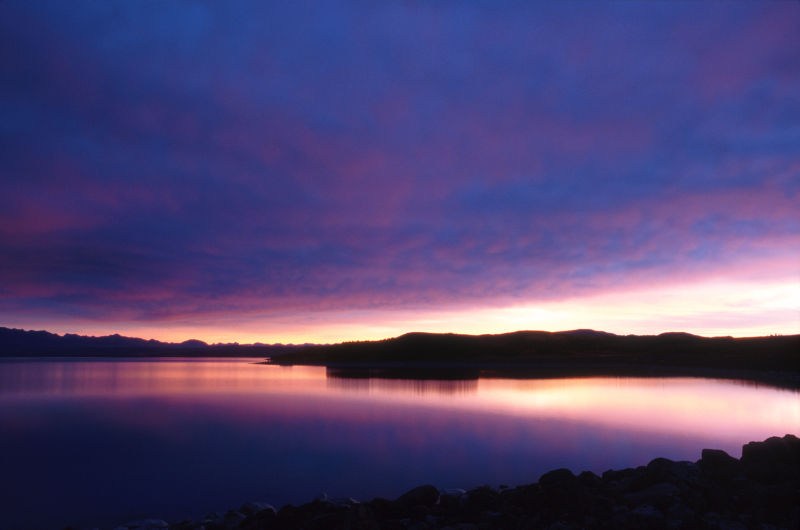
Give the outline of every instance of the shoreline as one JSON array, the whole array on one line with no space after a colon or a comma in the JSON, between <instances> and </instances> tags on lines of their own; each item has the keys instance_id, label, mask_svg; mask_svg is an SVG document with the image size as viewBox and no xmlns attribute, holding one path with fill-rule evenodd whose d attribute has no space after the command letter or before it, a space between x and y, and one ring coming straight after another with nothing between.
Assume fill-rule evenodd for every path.
<instances>
[{"instance_id":1,"label":"shoreline","mask_svg":"<svg viewBox=\"0 0 800 530\"><path fill-rule=\"evenodd\" d=\"M347 379L383 378L388 379L473 380L481 378L518 379L542 379L584 377L687 377L721 379L766 385L789 390L800 390L800 372L784 370L772 370L657 364L607 363L593 362L575 363L541 362L323 362L291 363L272 360L256 364L280 366L305 366L326 367L328 377Z\"/></svg>"},{"instance_id":2,"label":"shoreline","mask_svg":"<svg viewBox=\"0 0 800 530\"><path fill-rule=\"evenodd\" d=\"M329 499L325 496L299 506L289 504L277 509L265 502L249 502L227 512L210 514L201 520L169 523L156 518L121 524L114 530L168 530L345 529L458 529L462 530L532 528L576 529L581 528L664 528L748 529L799 528L800 523L800 440L793 434L744 444L741 458L737 459L718 449L702 449L700 460L693 462L657 458L640 467L606 471L600 476L586 470L577 475L567 469L556 469L543 474L536 483L512 487L480 487L470 490L440 490L432 485L419 486L392 500L377 498L364 502L348 499Z\"/></svg>"}]
</instances>

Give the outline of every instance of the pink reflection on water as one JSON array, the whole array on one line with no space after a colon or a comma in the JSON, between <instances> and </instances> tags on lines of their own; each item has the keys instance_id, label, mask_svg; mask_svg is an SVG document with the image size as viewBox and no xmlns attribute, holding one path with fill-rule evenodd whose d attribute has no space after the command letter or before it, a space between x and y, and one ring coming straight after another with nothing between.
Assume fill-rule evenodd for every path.
<instances>
[{"instance_id":1,"label":"pink reflection on water","mask_svg":"<svg viewBox=\"0 0 800 530\"><path fill-rule=\"evenodd\" d=\"M795 391L782 390L764 386L748 385L735 381L698 378L620 378L599 377L587 378L540 380L481 380L474 406L515 414L560 418L607 425L622 428L638 428L656 432L678 432L689 435L713 432L719 437L734 440L739 444L744 440L800 431L800 395Z\"/></svg>"},{"instance_id":2,"label":"pink reflection on water","mask_svg":"<svg viewBox=\"0 0 800 530\"><path fill-rule=\"evenodd\" d=\"M558 419L622 430L635 430L691 437L713 432L718 439L728 442L735 453L744 441L800 431L800 393L793 391L726 380L694 378L646 378L592 377L552 379L514 379L432 380L328 378L324 367L258 365L253 359L180 359L116 360L4 361L0 366L0 399L73 399L85 397L180 399L217 403L237 397L238 406L227 407L226 414L244 421L268 414L303 418L323 416L356 423L376 420L368 411L376 405L400 413L395 422L408 411L411 418L422 412L429 414L436 410L478 415L499 415L535 419Z\"/></svg>"},{"instance_id":3,"label":"pink reflection on water","mask_svg":"<svg viewBox=\"0 0 800 530\"><path fill-rule=\"evenodd\" d=\"M25 396L65 398L100 395L117 397L220 394L253 393L302 393L314 388L313 380L319 386L324 385L325 369L318 367L283 367L258 365L255 359L205 359L159 358L142 360L114 359L71 360L9 361L4 362L6 368L13 366L13 370L3 369L4 365L0 363L0 396Z\"/></svg>"}]
</instances>

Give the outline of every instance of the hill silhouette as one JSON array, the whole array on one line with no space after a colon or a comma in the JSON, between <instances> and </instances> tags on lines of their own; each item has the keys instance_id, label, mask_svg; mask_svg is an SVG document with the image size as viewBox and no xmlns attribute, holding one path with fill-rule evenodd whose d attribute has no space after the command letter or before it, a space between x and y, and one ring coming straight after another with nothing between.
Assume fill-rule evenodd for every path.
<instances>
[{"instance_id":1,"label":"hill silhouette","mask_svg":"<svg viewBox=\"0 0 800 530\"><path fill-rule=\"evenodd\" d=\"M132 357L163 356L208 357L243 356L261 357L284 354L295 350L303 346L276 344L278 345L252 344L248 345L230 344L216 344L210 345L202 341L192 339L179 343L172 343L122 336L118 334L98 337L85 336L74 334L59 335L45 331L30 331L19 329L0 327L0 357L22 356L89 356Z\"/></svg>"},{"instance_id":2,"label":"hill silhouette","mask_svg":"<svg viewBox=\"0 0 800 530\"><path fill-rule=\"evenodd\" d=\"M412 333L384 340L309 346L271 358L271 362L278 364L315 364L328 366L331 375L343 377L373 376L390 377L408 377L419 371L429 374L439 372L435 377L468 377L472 372L486 374L488 370L500 375L550 376L565 373L576 375L639 373L695 374L708 372L712 375L723 371L758 372L757 379L778 378L796 387L800 381L800 335L743 338L721 337L708 338L685 333L668 333L646 336L629 335L623 336L591 330L575 330L562 332L524 331L494 335L476 335Z\"/></svg>"}]
</instances>

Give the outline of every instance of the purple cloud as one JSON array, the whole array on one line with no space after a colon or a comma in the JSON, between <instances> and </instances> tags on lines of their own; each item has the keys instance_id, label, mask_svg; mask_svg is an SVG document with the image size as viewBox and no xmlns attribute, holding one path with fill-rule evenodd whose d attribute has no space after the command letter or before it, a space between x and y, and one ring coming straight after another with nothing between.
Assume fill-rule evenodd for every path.
<instances>
[{"instance_id":1,"label":"purple cloud","mask_svg":"<svg viewBox=\"0 0 800 530\"><path fill-rule=\"evenodd\" d=\"M649 282L680 281L682 274L724 274L758 258L784 263L796 259L800 229L800 98L800 7L793 4L495 4L315 3L313 7L240 3L235 5L48 3L40 4L0 3L0 174L0 315L34 323L43 316L129 321L289 311L418 308L554 299Z\"/></svg>"}]
</instances>

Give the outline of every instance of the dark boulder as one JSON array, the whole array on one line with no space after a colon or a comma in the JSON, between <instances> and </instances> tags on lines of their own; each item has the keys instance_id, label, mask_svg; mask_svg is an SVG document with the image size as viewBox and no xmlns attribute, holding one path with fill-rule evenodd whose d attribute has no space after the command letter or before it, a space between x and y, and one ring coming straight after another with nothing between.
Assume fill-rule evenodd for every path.
<instances>
[{"instance_id":1,"label":"dark boulder","mask_svg":"<svg viewBox=\"0 0 800 530\"><path fill-rule=\"evenodd\" d=\"M646 467L641 468L637 468L637 475L631 481L628 487L629 491L639 491L655 484L667 481L671 478L670 469L674 462L665 458L656 458L649 463Z\"/></svg>"},{"instance_id":2,"label":"dark boulder","mask_svg":"<svg viewBox=\"0 0 800 530\"><path fill-rule=\"evenodd\" d=\"M671 483L667 482L660 482L638 491L624 495L625 501L632 507L643 505L651 505L661 510L665 510L674 503L675 498L679 495L680 491L678 487Z\"/></svg>"},{"instance_id":3,"label":"dark boulder","mask_svg":"<svg viewBox=\"0 0 800 530\"><path fill-rule=\"evenodd\" d=\"M698 461L698 465L704 474L717 479L731 479L742 471L740 461L724 452L726 451L715 449L703 449L701 455L701 460Z\"/></svg>"},{"instance_id":4,"label":"dark boulder","mask_svg":"<svg viewBox=\"0 0 800 530\"><path fill-rule=\"evenodd\" d=\"M634 479L641 475L636 469L627 468L620 470L608 470L602 473L602 477L603 483L613 490L621 491L627 489Z\"/></svg>"},{"instance_id":5,"label":"dark boulder","mask_svg":"<svg viewBox=\"0 0 800 530\"><path fill-rule=\"evenodd\" d=\"M370 514L376 519L381 521L398 518L404 509L397 503L383 498L374 498L374 499L359 506L359 510Z\"/></svg>"},{"instance_id":6,"label":"dark boulder","mask_svg":"<svg viewBox=\"0 0 800 530\"><path fill-rule=\"evenodd\" d=\"M247 516L251 516L266 510L272 511L272 515L276 515L277 511L272 505L264 502L257 502L249 502L244 504L240 507L239 511Z\"/></svg>"},{"instance_id":7,"label":"dark boulder","mask_svg":"<svg viewBox=\"0 0 800 530\"><path fill-rule=\"evenodd\" d=\"M347 513L341 511L326 512L320 513L304 523L302 527L306 530L330 530L343 528L345 526L347 519Z\"/></svg>"},{"instance_id":8,"label":"dark boulder","mask_svg":"<svg viewBox=\"0 0 800 530\"><path fill-rule=\"evenodd\" d=\"M571 524L575 523L586 510L587 504L582 486L578 483L578 479L570 470L562 468L546 473L540 477L539 482L541 494L533 507L533 512L553 521L562 521Z\"/></svg>"},{"instance_id":9,"label":"dark boulder","mask_svg":"<svg viewBox=\"0 0 800 530\"><path fill-rule=\"evenodd\" d=\"M439 500L440 495L439 491L435 486L429 485L424 485L413 489L400 496L396 501L400 506L409 507L418 505L429 506L435 505Z\"/></svg>"},{"instance_id":10,"label":"dark boulder","mask_svg":"<svg viewBox=\"0 0 800 530\"><path fill-rule=\"evenodd\" d=\"M601 476L604 482L611 482L623 480L630 478L636 475L637 471L633 468L623 468L625 469L617 470L610 469L603 472Z\"/></svg>"},{"instance_id":11,"label":"dark boulder","mask_svg":"<svg viewBox=\"0 0 800 530\"><path fill-rule=\"evenodd\" d=\"M127 530L148 530L165 529L169 527L168 523L160 519L144 519L126 523L117 527Z\"/></svg>"},{"instance_id":12,"label":"dark boulder","mask_svg":"<svg viewBox=\"0 0 800 530\"><path fill-rule=\"evenodd\" d=\"M246 515L238 511L233 510L229 510L225 515L222 522L226 529L230 529L239 528L240 526L246 518Z\"/></svg>"},{"instance_id":13,"label":"dark boulder","mask_svg":"<svg viewBox=\"0 0 800 530\"><path fill-rule=\"evenodd\" d=\"M454 489L441 490L440 495L439 504L443 511L448 512L457 512L460 508L462 503L465 499L466 495L466 491L462 489Z\"/></svg>"},{"instance_id":14,"label":"dark boulder","mask_svg":"<svg viewBox=\"0 0 800 530\"><path fill-rule=\"evenodd\" d=\"M277 510L271 505L266 503L256 502L251 502L243 505L240 509L241 512L248 515L246 519L238 526L243 530L263 530L273 527L277 518Z\"/></svg>"},{"instance_id":15,"label":"dark boulder","mask_svg":"<svg viewBox=\"0 0 800 530\"><path fill-rule=\"evenodd\" d=\"M748 476L755 480L768 483L778 482L783 480L800 478L800 440L795 436L788 434L782 438L772 437L762 442L751 442L743 446L741 462Z\"/></svg>"},{"instance_id":16,"label":"dark boulder","mask_svg":"<svg viewBox=\"0 0 800 530\"><path fill-rule=\"evenodd\" d=\"M469 491L466 496L466 506L471 511L480 512L497 509L499 500L499 493L495 490L487 486L483 486Z\"/></svg>"},{"instance_id":17,"label":"dark boulder","mask_svg":"<svg viewBox=\"0 0 800 530\"><path fill-rule=\"evenodd\" d=\"M632 492L639 491L660 483L670 483L680 487L684 487L698 478L699 472L698 468L694 463L686 461L674 461L664 458L655 458L643 469L637 468L638 474L632 478L627 489Z\"/></svg>"},{"instance_id":18,"label":"dark boulder","mask_svg":"<svg viewBox=\"0 0 800 530\"><path fill-rule=\"evenodd\" d=\"M663 527L664 514L658 509L652 505L642 504L630 511L630 518L636 527L643 528L659 528Z\"/></svg>"},{"instance_id":19,"label":"dark boulder","mask_svg":"<svg viewBox=\"0 0 800 530\"><path fill-rule=\"evenodd\" d=\"M577 477L579 484L585 487L596 489L601 487L603 483L602 479L594 473L590 471L583 471Z\"/></svg>"},{"instance_id":20,"label":"dark boulder","mask_svg":"<svg viewBox=\"0 0 800 530\"><path fill-rule=\"evenodd\" d=\"M577 479L570 469L560 468L543 474L539 479L539 485L544 488L557 487L571 487L577 484Z\"/></svg>"}]
</instances>

